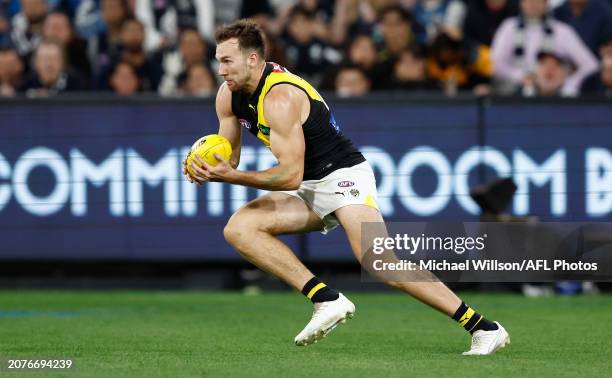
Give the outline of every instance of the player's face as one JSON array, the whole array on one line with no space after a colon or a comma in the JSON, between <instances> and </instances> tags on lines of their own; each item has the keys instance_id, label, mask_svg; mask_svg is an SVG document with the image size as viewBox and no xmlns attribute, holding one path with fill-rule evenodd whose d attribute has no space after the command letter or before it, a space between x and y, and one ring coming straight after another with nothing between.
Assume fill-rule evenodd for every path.
<instances>
[{"instance_id":1,"label":"player's face","mask_svg":"<svg viewBox=\"0 0 612 378\"><path fill-rule=\"evenodd\" d=\"M218 74L226 81L228 88L232 91L238 91L249 81L251 73L248 59L245 53L240 50L237 39L230 39L217 45L216 58L219 62Z\"/></svg>"}]
</instances>

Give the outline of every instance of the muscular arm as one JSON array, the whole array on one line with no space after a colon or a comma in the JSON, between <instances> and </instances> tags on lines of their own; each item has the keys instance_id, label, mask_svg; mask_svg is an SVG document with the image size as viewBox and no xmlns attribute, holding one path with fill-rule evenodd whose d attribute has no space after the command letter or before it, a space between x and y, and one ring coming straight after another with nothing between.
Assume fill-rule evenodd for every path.
<instances>
[{"instance_id":1,"label":"muscular arm","mask_svg":"<svg viewBox=\"0 0 612 378\"><path fill-rule=\"evenodd\" d=\"M248 186L272 191L297 189L302 182L304 169L305 142L302 127L303 121L307 118L309 111L309 102L307 96L300 90L290 85L282 84L274 87L266 96L264 100L264 116L270 130L270 145L272 152L278 161L278 165L263 171L235 171L226 181L235 184Z\"/></svg>"},{"instance_id":2,"label":"muscular arm","mask_svg":"<svg viewBox=\"0 0 612 378\"><path fill-rule=\"evenodd\" d=\"M236 117L232 112L231 103L231 92L224 83L219 89L216 99L216 110L219 121L219 129L218 134L223 136L228 139L232 147L232 154L229 162L232 167L235 168L239 165L241 149L241 128Z\"/></svg>"}]
</instances>

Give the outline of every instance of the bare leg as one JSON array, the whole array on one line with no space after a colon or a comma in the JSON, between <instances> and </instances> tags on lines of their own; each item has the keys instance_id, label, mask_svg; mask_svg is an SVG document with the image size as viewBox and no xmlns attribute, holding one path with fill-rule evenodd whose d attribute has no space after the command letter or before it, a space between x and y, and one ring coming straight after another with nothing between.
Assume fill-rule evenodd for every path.
<instances>
[{"instance_id":1,"label":"bare leg","mask_svg":"<svg viewBox=\"0 0 612 378\"><path fill-rule=\"evenodd\" d=\"M407 293L426 304L451 317L459 307L462 302L443 282L409 282L391 281L387 280L386 283ZM361 222L383 222L383 218L376 209L363 205L351 205L336 210L335 214L338 219L346 231L351 247L355 256L360 263L362 262L363 254L361 242Z\"/></svg>"},{"instance_id":2,"label":"bare leg","mask_svg":"<svg viewBox=\"0 0 612 378\"><path fill-rule=\"evenodd\" d=\"M308 232L322 229L323 224L316 214L309 209L303 201L283 193L270 193L249 203L235 213L229 220L224 230L225 239L246 259L261 269L274 275L299 291L313 275L298 259L288 246L274 236L282 234Z\"/></svg>"}]
</instances>

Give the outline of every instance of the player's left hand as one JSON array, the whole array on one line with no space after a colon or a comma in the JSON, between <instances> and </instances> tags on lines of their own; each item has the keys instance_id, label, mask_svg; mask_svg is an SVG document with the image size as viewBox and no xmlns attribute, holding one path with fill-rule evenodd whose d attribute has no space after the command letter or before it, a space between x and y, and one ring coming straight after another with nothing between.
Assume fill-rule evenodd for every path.
<instances>
[{"instance_id":1,"label":"player's left hand","mask_svg":"<svg viewBox=\"0 0 612 378\"><path fill-rule=\"evenodd\" d=\"M197 153L194 158L198 161L199 165L194 162L191 163L191 168L194 173L192 177L196 182L200 184L207 181L216 182L229 182L232 174L234 171L228 160L223 159L223 157L218 154L214 154L214 156L219 162L216 166L208 165Z\"/></svg>"},{"instance_id":2,"label":"player's left hand","mask_svg":"<svg viewBox=\"0 0 612 378\"><path fill-rule=\"evenodd\" d=\"M187 161L186 159L182 161L183 168L182 172L186 179L191 183L197 183L195 184L201 185L201 182L198 182L194 180L187 168Z\"/></svg>"}]
</instances>

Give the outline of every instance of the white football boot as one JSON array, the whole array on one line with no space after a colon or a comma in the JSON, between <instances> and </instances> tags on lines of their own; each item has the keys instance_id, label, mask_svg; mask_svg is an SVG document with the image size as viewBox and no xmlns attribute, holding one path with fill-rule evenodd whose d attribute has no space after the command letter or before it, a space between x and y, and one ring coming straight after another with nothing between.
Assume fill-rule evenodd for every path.
<instances>
[{"instance_id":1,"label":"white football boot","mask_svg":"<svg viewBox=\"0 0 612 378\"><path fill-rule=\"evenodd\" d=\"M305 346L314 343L323 338L340 324L353 317L355 312L355 305L340 292L339 298L333 301L322 302L314 304L314 309L312 317L310 321L300 333L295 337L294 341L297 346Z\"/></svg>"},{"instance_id":2,"label":"white football boot","mask_svg":"<svg viewBox=\"0 0 612 378\"><path fill-rule=\"evenodd\" d=\"M463 355L490 355L509 344L510 344L510 338L508 333L501 324L496 321L494 323L498 325L498 329L489 331L479 330L473 333L471 347L469 351L463 353Z\"/></svg>"}]
</instances>

